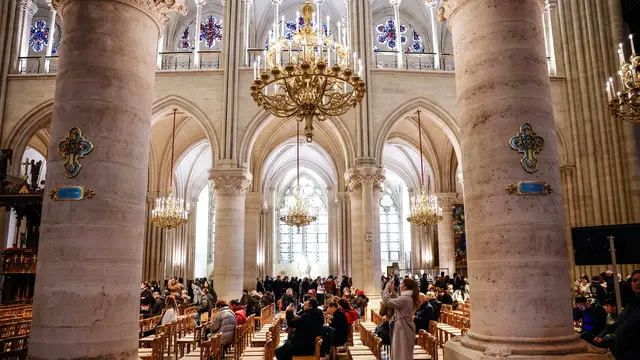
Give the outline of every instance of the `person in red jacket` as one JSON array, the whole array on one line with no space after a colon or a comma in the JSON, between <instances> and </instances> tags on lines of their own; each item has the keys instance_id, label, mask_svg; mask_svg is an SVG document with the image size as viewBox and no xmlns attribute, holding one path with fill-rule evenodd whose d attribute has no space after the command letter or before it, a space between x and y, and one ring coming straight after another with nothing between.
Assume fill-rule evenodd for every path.
<instances>
[{"instance_id":1,"label":"person in red jacket","mask_svg":"<svg viewBox=\"0 0 640 360\"><path fill-rule=\"evenodd\" d=\"M236 316L237 324L237 325L241 325L245 323L247 319L247 316L244 307L241 305L239 300L232 300L229 302L229 306Z\"/></svg>"},{"instance_id":2,"label":"person in red jacket","mask_svg":"<svg viewBox=\"0 0 640 360\"><path fill-rule=\"evenodd\" d=\"M353 309L348 301L344 299L340 299L338 302L347 319L348 324L350 325L354 323L358 319L359 315L357 310Z\"/></svg>"}]
</instances>

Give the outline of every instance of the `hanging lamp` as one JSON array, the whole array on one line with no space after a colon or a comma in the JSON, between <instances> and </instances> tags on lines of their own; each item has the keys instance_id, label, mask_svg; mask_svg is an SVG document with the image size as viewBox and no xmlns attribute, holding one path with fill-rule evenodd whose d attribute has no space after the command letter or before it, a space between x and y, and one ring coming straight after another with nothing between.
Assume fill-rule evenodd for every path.
<instances>
[{"instance_id":1,"label":"hanging lamp","mask_svg":"<svg viewBox=\"0 0 640 360\"><path fill-rule=\"evenodd\" d=\"M301 227L306 226L316 221L317 217L314 210L307 199L303 198L301 194L300 177L300 160L299 156L300 142L300 122L297 122L296 153L297 163L296 162L297 170L297 184L295 188L294 200L293 203L286 206L281 209L281 214L283 214L280 218L281 221L290 226L296 226L299 232Z\"/></svg>"},{"instance_id":2,"label":"hanging lamp","mask_svg":"<svg viewBox=\"0 0 640 360\"><path fill-rule=\"evenodd\" d=\"M421 168L421 194L412 198L411 203L411 211L410 215L406 220L413 224L419 226L434 225L438 223L443 219L442 210L438 205L438 200L436 196L427 194L424 181L424 165L422 145L422 132L420 115L421 111L417 110L418 118L419 145Z\"/></svg>"},{"instance_id":3,"label":"hanging lamp","mask_svg":"<svg viewBox=\"0 0 640 360\"><path fill-rule=\"evenodd\" d=\"M176 119L177 109L173 109L173 124L172 133L171 156L170 179L170 185L166 196L157 198L156 200L155 207L152 211L152 221L157 227L168 229L174 229L181 226L187 222L189 210L184 208L184 200L176 198L172 196L173 191L172 186L174 162L175 137Z\"/></svg>"}]
</instances>

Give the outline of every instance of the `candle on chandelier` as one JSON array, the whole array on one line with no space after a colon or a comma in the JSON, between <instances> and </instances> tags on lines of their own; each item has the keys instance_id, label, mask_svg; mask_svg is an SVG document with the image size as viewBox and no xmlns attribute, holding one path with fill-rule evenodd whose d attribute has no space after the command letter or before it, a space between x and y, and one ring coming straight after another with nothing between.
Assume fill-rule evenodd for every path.
<instances>
[{"instance_id":1,"label":"candle on chandelier","mask_svg":"<svg viewBox=\"0 0 640 360\"><path fill-rule=\"evenodd\" d=\"M607 84L606 89L608 100L609 101L613 100L612 99L611 91L609 81L608 83L607 81L606 86Z\"/></svg>"},{"instance_id":2,"label":"candle on chandelier","mask_svg":"<svg viewBox=\"0 0 640 360\"><path fill-rule=\"evenodd\" d=\"M329 36L330 18L330 16L326 16L326 36ZM324 30L323 28L323 32L324 34Z\"/></svg>"},{"instance_id":3,"label":"candle on chandelier","mask_svg":"<svg viewBox=\"0 0 640 360\"><path fill-rule=\"evenodd\" d=\"M264 57L264 71L267 72L267 51L265 50L263 51Z\"/></svg>"},{"instance_id":4,"label":"candle on chandelier","mask_svg":"<svg viewBox=\"0 0 640 360\"><path fill-rule=\"evenodd\" d=\"M296 13L295 24L295 28L296 32L299 31L299 23L300 13L298 10Z\"/></svg>"},{"instance_id":5,"label":"candle on chandelier","mask_svg":"<svg viewBox=\"0 0 640 360\"><path fill-rule=\"evenodd\" d=\"M289 61L290 63L294 62L292 60L292 53L291 42L289 39L288 44L288 49Z\"/></svg>"},{"instance_id":6,"label":"candle on chandelier","mask_svg":"<svg viewBox=\"0 0 640 360\"><path fill-rule=\"evenodd\" d=\"M634 54L635 54L635 48L633 40L633 34L631 34L630 36L629 34L629 38L631 47L631 53Z\"/></svg>"},{"instance_id":7,"label":"candle on chandelier","mask_svg":"<svg viewBox=\"0 0 640 360\"><path fill-rule=\"evenodd\" d=\"M338 41L341 42L342 42L342 37L341 22L339 22L337 23L338 35Z\"/></svg>"},{"instance_id":8,"label":"candle on chandelier","mask_svg":"<svg viewBox=\"0 0 640 360\"><path fill-rule=\"evenodd\" d=\"M281 37L285 35L285 19L283 15L281 18Z\"/></svg>"},{"instance_id":9,"label":"candle on chandelier","mask_svg":"<svg viewBox=\"0 0 640 360\"><path fill-rule=\"evenodd\" d=\"M357 72L357 67L356 69L357 63L357 53L355 52L353 52L353 69L354 67L353 71L356 72Z\"/></svg>"},{"instance_id":10,"label":"candle on chandelier","mask_svg":"<svg viewBox=\"0 0 640 360\"><path fill-rule=\"evenodd\" d=\"M327 66L330 67L331 67L331 46L329 46L331 45L327 46Z\"/></svg>"},{"instance_id":11,"label":"candle on chandelier","mask_svg":"<svg viewBox=\"0 0 640 360\"><path fill-rule=\"evenodd\" d=\"M358 61L358 76L361 77L362 69L362 61L360 58Z\"/></svg>"},{"instance_id":12,"label":"candle on chandelier","mask_svg":"<svg viewBox=\"0 0 640 360\"><path fill-rule=\"evenodd\" d=\"M620 90L623 91L624 91L624 80L622 71L618 71L618 73L620 77L621 81L620 86Z\"/></svg>"},{"instance_id":13,"label":"candle on chandelier","mask_svg":"<svg viewBox=\"0 0 640 360\"><path fill-rule=\"evenodd\" d=\"M254 61L253 66L254 75L254 79L258 79L258 74L257 63L258 62Z\"/></svg>"},{"instance_id":14,"label":"candle on chandelier","mask_svg":"<svg viewBox=\"0 0 640 360\"><path fill-rule=\"evenodd\" d=\"M623 44L621 42L619 45L619 51L618 49L620 64L622 66L624 64L625 60L623 48Z\"/></svg>"},{"instance_id":15,"label":"candle on chandelier","mask_svg":"<svg viewBox=\"0 0 640 360\"><path fill-rule=\"evenodd\" d=\"M257 76L259 76L260 69L261 63L261 58L259 55L257 58L257 64L256 68L257 72Z\"/></svg>"}]
</instances>

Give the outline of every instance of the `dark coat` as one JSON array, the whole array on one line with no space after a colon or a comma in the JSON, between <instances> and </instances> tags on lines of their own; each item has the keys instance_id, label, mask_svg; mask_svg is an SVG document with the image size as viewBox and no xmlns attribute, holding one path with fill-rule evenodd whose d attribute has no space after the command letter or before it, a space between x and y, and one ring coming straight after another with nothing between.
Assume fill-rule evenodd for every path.
<instances>
[{"instance_id":1,"label":"dark coat","mask_svg":"<svg viewBox=\"0 0 640 360\"><path fill-rule=\"evenodd\" d=\"M633 302L627 305L619 316L615 337L614 356L615 354L617 360L635 360L640 359L640 349L637 344L640 339L640 296L637 295Z\"/></svg>"},{"instance_id":2,"label":"dark coat","mask_svg":"<svg viewBox=\"0 0 640 360\"><path fill-rule=\"evenodd\" d=\"M293 295L288 294L284 294L281 299L282 301L282 310L285 310L289 304L293 304L295 301Z\"/></svg>"},{"instance_id":3,"label":"dark coat","mask_svg":"<svg viewBox=\"0 0 640 360\"><path fill-rule=\"evenodd\" d=\"M259 292L263 293L265 292L265 288L262 282L261 281L257 281L256 286L256 291Z\"/></svg>"},{"instance_id":4,"label":"dark coat","mask_svg":"<svg viewBox=\"0 0 640 360\"><path fill-rule=\"evenodd\" d=\"M150 313L155 316L156 315L161 315L163 310L165 306L165 301L164 297L160 296L156 298Z\"/></svg>"},{"instance_id":5,"label":"dark coat","mask_svg":"<svg viewBox=\"0 0 640 360\"><path fill-rule=\"evenodd\" d=\"M241 297L240 301L240 305L244 306L248 304L248 299L249 301L250 296L249 294L245 294Z\"/></svg>"},{"instance_id":6,"label":"dark coat","mask_svg":"<svg viewBox=\"0 0 640 360\"><path fill-rule=\"evenodd\" d=\"M257 295L252 295L248 300L247 306L246 310L247 316L254 314L257 316L260 316L260 297Z\"/></svg>"},{"instance_id":7,"label":"dark coat","mask_svg":"<svg viewBox=\"0 0 640 360\"><path fill-rule=\"evenodd\" d=\"M421 330L429 331L429 321L434 320L435 314L435 310L428 301L424 301L416 311L414 318L414 323L416 327L416 334Z\"/></svg>"},{"instance_id":8,"label":"dark coat","mask_svg":"<svg viewBox=\"0 0 640 360\"><path fill-rule=\"evenodd\" d=\"M344 313L341 309L337 309L333 315L330 326L335 329L335 333L333 339L333 346L342 346L346 344L348 340L349 330L349 325L346 317Z\"/></svg>"},{"instance_id":9,"label":"dark coat","mask_svg":"<svg viewBox=\"0 0 640 360\"><path fill-rule=\"evenodd\" d=\"M598 283L592 282L589 287L590 292L592 297L598 300L599 304L603 305L606 300L607 296L607 294L605 290L602 286L602 285Z\"/></svg>"},{"instance_id":10,"label":"dark coat","mask_svg":"<svg viewBox=\"0 0 640 360\"><path fill-rule=\"evenodd\" d=\"M209 313L213 307L215 305L211 303L211 298L210 294L203 295L198 306L198 313Z\"/></svg>"},{"instance_id":11,"label":"dark coat","mask_svg":"<svg viewBox=\"0 0 640 360\"><path fill-rule=\"evenodd\" d=\"M298 355L298 351L303 351L308 354L313 354L315 347L315 340L317 336L323 336L324 314L318 309L310 309L308 310L303 310L300 314L300 316L294 316L293 311L286 311L286 317L287 325L294 330L289 339L292 346Z\"/></svg>"},{"instance_id":12,"label":"dark coat","mask_svg":"<svg viewBox=\"0 0 640 360\"><path fill-rule=\"evenodd\" d=\"M271 292L267 292L261 297L260 302L260 308L263 308L274 303L274 297L272 293Z\"/></svg>"}]
</instances>

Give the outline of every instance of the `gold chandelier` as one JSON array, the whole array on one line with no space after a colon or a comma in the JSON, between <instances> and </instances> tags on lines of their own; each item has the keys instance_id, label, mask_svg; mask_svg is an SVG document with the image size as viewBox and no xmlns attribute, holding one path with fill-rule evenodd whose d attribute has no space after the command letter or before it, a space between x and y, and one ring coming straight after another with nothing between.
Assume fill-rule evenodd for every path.
<instances>
[{"instance_id":1,"label":"gold chandelier","mask_svg":"<svg viewBox=\"0 0 640 360\"><path fill-rule=\"evenodd\" d=\"M170 185L166 197L161 197L156 200L155 207L152 211L152 222L157 226L161 228L170 229L178 228L187 222L189 210L184 208L184 200L172 197L172 179L174 163L175 128L176 117L177 109L174 109L173 118L173 127L172 140L171 157L170 180Z\"/></svg>"},{"instance_id":2,"label":"gold chandelier","mask_svg":"<svg viewBox=\"0 0 640 360\"><path fill-rule=\"evenodd\" d=\"M422 132L420 116L420 110L418 110L418 122L419 142L419 146L421 166L421 192L419 196L414 196L411 202L410 216L406 219L411 223L418 226L434 225L439 223L443 219L442 210L438 205L438 198L434 195L428 195L425 190L424 179L424 170L421 134Z\"/></svg>"},{"instance_id":3,"label":"gold chandelier","mask_svg":"<svg viewBox=\"0 0 640 360\"><path fill-rule=\"evenodd\" d=\"M627 121L633 123L640 123L640 56L636 55L633 39L633 34L629 36L631 47L631 54L628 61L625 60L623 48L623 43L619 44L618 53L620 68L618 72L619 80L619 85L616 91L614 80L611 76L607 82L606 89L609 103L608 108L611 115L618 119Z\"/></svg>"},{"instance_id":4,"label":"gold chandelier","mask_svg":"<svg viewBox=\"0 0 640 360\"><path fill-rule=\"evenodd\" d=\"M301 227L306 226L316 221L317 217L315 214L315 209L311 207L308 200L302 197L301 193L300 180L299 153L299 121L297 125L296 154L297 160L297 185L295 189L294 199L293 203L281 209L281 214L283 214L280 218L281 221L290 226L296 226L299 232Z\"/></svg>"},{"instance_id":5,"label":"gold chandelier","mask_svg":"<svg viewBox=\"0 0 640 360\"><path fill-rule=\"evenodd\" d=\"M341 34L337 40L325 34L320 24L312 24L314 10L312 4L307 0L302 9L305 26L294 33L291 39L285 39L283 35L273 39L265 56L263 68L260 58L254 63L254 81L251 87L251 95L258 105L277 117L284 118L297 118L298 122L305 121L305 135L308 142L312 142L313 132L313 120L325 121L327 117L342 115L362 101L365 93L365 83L361 78L362 64L355 53L351 54L349 50L342 42Z\"/></svg>"}]
</instances>

